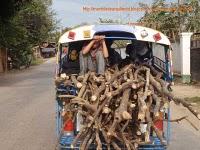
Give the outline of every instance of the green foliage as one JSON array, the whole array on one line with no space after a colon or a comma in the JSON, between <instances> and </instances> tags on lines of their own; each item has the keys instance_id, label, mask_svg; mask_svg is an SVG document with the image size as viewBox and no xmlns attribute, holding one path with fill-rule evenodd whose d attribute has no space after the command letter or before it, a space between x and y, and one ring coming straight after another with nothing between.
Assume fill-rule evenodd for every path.
<instances>
[{"instance_id":1,"label":"green foliage","mask_svg":"<svg viewBox=\"0 0 200 150\"><path fill-rule=\"evenodd\" d=\"M108 24L118 24L120 22L117 20L107 19L103 18L99 18L99 23L105 24L103 23Z\"/></svg>"},{"instance_id":2,"label":"green foliage","mask_svg":"<svg viewBox=\"0 0 200 150\"><path fill-rule=\"evenodd\" d=\"M66 32L68 31L82 26L89 25L87 22L83 22L81 23L71 27L67 27L63 28L60 32L57 31L52 33L52 37L55 37L53 38L57 40L54 41L58 42L59 39L61 35L62 35Z\"/></svg>"},{"instance_id":3,"label":"green foliage","mask_svg":"<svg viewBox=\"0 0 200 150\"><path fill-rule=\"evenodd\" d=\"M127 43L131 43L131 40L115 40L114 44L113 45L117 48L126 48L127 44Z\"/></svg>"},{"instance_id":4,"label":"green foliage","mask_svg":"<svg viewBox=\"0 0 200 150\"><path fill-rule=\"evenodd\" d=\"M40 58L38 59L33 59L31 63L32 66L38 65L43 63L44 61L44 59Z\"/></svg>"},{"instance_id":5,"label":"green foliage","mask_svg":"<svg viewBox=\"0 0 200 150\"><path fill-rule=\"evenodd\" d=\"M139 21L143 23L144 25L145 26L159 30L163 32L171 38L175 40L179 37L179 33L184 31L184 32L188 31L193 32L200 32L200 6L198 0L188 0L188 4L178 4L176 3L166 4L165 0L154 0L154 1L151 7L152 11L146 11L145 14ZM171 11L163 11L159 10L159 8L169 8L167 9ZM140 5L141 7L145 7L147 5L141 4ZM192 12L191 9L186 9L188 8L192 8Z\"/></svg>"},{"instance_id":6,"label":"green foliage","mask_svg":"<svg viewBox=\"0 0 200 150\"><path fill-rule=\"evenodd\" d=\"M28 3L24 1L26 0L21 0L21 1L20 5L18 1L12 1L13 3L12 2L12 7L17 5L18 6L17 11L11 12L10 11L8 15L5 15L0 17L5 19L0 19L0 47L4 47L8 48L8 52L11 58L16 64L16 66L20 66L28 64L31 59L32 51L32 47L39 44L44 41L47 40L56 26L56 22L54 18L54 12L50 9L51 1L52 0L30 0ZM8 8L11 8L11 6L8 6Z\"/></svg>"},{"instance_id":7,"label":"green foliage","mask_svg":"<svg viewBox=\"0 0 200 150\"><path fill-rule=\"evenodd\" d=\"M188 31L195 32L200 32L200 2L197 0L190 0L190 4L192 7L192 13L190 13L188 18L187 19L187 23L188 21L187 27Z\"/></svg>"},{"instance_id":8,"label":"green foliage","mask_svg":"<svg viewBox=\"0 0 200 150\"><path fill-rule=\"evenodd\" d=\"M49 4L42 0L33 0L32 2L28 4L25 8L21 10L17 16L20 22L21 20L22 22L22 27L23 25L25 29L26 27L27 33L28 38L29 36L29 41L34 45L36 45L41 42L47 39L50 33L54 28L55 26L54 21L55 21L53 17L54 15L55 14L51 11L49 11Z\"/></svg>"},{"instance_id":9,"label":"green foliage","mask_svg":"<svg viewBox=\"0 0 200 150\"><path fill-rule=\"evenodd\" d=\"M27 4L27 3L31 1L32 0L5 0L7 1L3 1L1 5L0 3L1 6L0 11L0 21L4 23L6 23L10 18L14 16L17 11L19 11L22 6Z\"/></svg>"}]
</instances>

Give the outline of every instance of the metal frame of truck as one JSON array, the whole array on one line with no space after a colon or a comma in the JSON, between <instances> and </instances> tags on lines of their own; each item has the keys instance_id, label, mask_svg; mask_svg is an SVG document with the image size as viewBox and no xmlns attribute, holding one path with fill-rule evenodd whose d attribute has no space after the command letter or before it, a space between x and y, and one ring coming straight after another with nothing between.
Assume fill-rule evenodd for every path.
<instances>
[{"instance_id":1,"label":"metal frame of truck","mask_svg":"<svg viewBox=\"0 0 200 150\"><path fill-rule=\"evenodd\" d=\"M158 31L148 28L139 26L117 25L88 25L90 26L85 26L70 30L62 35L59 40L58 44L58 48L56 66L56 77L60 76L62 68L62 47L63 45L81 41L91 40L94 35L99 35L103 34L106 35L105 39L117 39L146 41L151 43L155 43L164 46L164 60L162 60L157 57L153 56L152 59L152 65L164 74L164 79L169 82L172 82L173 78L172 66L171 45L169 39L162 33ZM58 149L70 149L70 146L63 146L59 144L62 137L62 132L63 121L61 116L62 106L62 102L57 93L56 98L56 131L58 139L58 144ZM139 148L141 150L161 150L166 149L166 145L162 145L157 137L152 137L152 144L144 145L140 145ZM170 121L165 124L165 138L168 144L169 143L170 135ZM67 90L73 95L77 91L72 87ZM170 119L170 109L168 107L167 114ZM74 149L79 149L79 144L78 146Z\"/></svg>"}]
</instances>

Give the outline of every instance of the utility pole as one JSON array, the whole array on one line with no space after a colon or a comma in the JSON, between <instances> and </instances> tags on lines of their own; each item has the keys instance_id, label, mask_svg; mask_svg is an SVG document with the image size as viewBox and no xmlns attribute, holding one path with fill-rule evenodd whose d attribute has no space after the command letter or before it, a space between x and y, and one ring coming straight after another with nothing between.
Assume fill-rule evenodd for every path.
<instances>
[{"instance_id":1,"label":"utility pole","mask_svg":"<svg viewBox=\"0 0 200 150\"><path fill-rule=\"evenodd\" d=\"M178 15L179 29L179 33L183 32L182 31L181 17L180 12L180 1L182 0L178 0Z\"/></svg>"},{"instance_id":2,"label":"utility pole","mask_svg":"<svg viewBox=\"0 0 200 150\"><path fill-rule=\"evenodd\" d=\"M180 33L185 31L185 21L186 21L183 15L181 15L181 10L183 9L180 9L181 6L182 8L185 3L185 0L178 0L178 11L179 25L179 31Z\"/></svg>"},{"instance_id":3,"label":"utility pole","mask_svg":"<svg viewBox=\"0 0 200 150\"><path fill-rule=\"evenodd\" d=\"M119 25L121 22L121 12L119 10L119 20L118 18L119 21ZM120 8L120 0L118 0L118 8Z\"/></svg>"}]
</instances>

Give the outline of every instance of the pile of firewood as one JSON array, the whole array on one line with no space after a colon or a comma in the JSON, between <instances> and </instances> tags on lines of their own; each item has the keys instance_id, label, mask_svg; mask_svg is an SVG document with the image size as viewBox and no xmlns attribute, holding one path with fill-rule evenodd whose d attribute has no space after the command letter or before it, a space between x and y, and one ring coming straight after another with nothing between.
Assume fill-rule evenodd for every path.
<instances>
[{"instance_id":1,"label":"pile of firewood","mask_svg":"<svg viewBox=\"0 0 200 150\"><path fill-rule=\"evenodd\" d=\"M169 84L162 79L162 75L158 73L151 67L144 65L136 66L131 64L119 69L117 67L105 69L105 75L97 75L93 72L89 72L83 76L73 75L69 76L65 76L56 80L56 85L62 83L65 85L74 85L78 90L77 95L60 95L60 97L65 99L65 105L63 115L64 116L70 111L75 120L77 114L82 116L82 128L76 136L71 145L71 149L76 145L78 141L81 141L81 146L79 147L83 150L87 149L93 143L97 144L97 149L99 150L103 148L103 143L106 145L107 149L115 148L113 149L120 150L122 146L129 150L136 150L139 144L151 143L150 137L153 133L159 138L162 144L165 144L163 137L162 131L157 128L154 123L160 119L164 119L159 115L169 106L169 102L173 100L177 104L181 104L188 109L200 120L200 114L192 108L190 104L187 103L183 100L175 97L169 90Z\"/></svg>"}]
</instances>

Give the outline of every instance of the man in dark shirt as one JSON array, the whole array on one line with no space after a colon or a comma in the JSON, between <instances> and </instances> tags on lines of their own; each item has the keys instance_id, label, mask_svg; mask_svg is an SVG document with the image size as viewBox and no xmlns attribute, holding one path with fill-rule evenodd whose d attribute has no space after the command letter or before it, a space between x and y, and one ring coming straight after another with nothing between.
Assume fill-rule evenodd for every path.
<instances>
[{"instance_id":1,"label":"man in dark shirt","mask_svg":"<svg viewBox=\"0 0 200 150\"><path fill-rule=\"evenodd\" d=\"M106 40L106 43L108 50L109 55L108 60L108 65L111 66L118 64L120 64L122 59L120 55L117 51L114 51L116 50L112 48L113 40Z\"/></svg>"},{"instance_id":2,"label":"man in dark shirt","mask_svg":"<svg viewBox=\"0 0 200 150\"><path fill-rule=\"evenodd\" d=\"M123 60L121 64L120 63L120 68L131 63L138 64L144 63L145 62L151 58L151 51L149 47L147 42L141 41L133 41L133 43L132 44L128 44L126 48L126 49L125 53L129 55L124 59Z\"/></svg>"}]
</instances>

